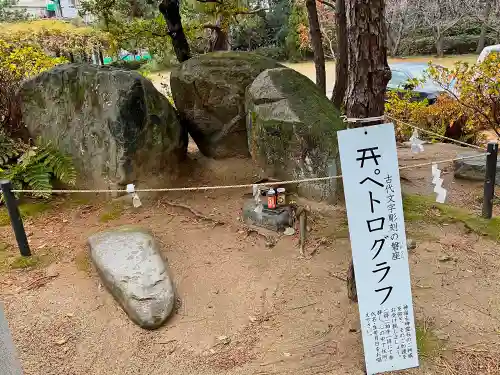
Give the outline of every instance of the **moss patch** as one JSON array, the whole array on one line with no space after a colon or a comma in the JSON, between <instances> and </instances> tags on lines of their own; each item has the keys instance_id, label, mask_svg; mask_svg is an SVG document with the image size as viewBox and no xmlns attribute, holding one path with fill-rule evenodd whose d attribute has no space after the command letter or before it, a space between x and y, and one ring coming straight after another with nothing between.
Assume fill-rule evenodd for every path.
<instances>
[{"instance_id":1,"label":"moss patch","mask_svg":"<svg viewBox=\"0 0 500 375\"><path fill-rule=\"evenodd\" d=\"M5 262L9 269L22 269L39 268L46 267L57 259L57 252L52 249L44 249L44 251L40 253L34 254L30 257L17 256L13 257L6 258Z\"/></svg>"},{"instance_id":2,"label":"moss patch","mask_svg":"<svg viewBox=\"0 0 500 375\"><path fill-rule=\"evenodd\" d=\"M114 202L107 205L106 206L103 213L101 214L100 218L100 222L104 223L107 222L118 219L122 214L124 210L124 208L123 203L119 202Z\"/></svg>"},{"instance_id":3,"label":"moss patch","mask_svg":"<svg viewBox=\"0 0 500 375\"><path fill-rule=\"evenodd\" d=\"M91 261L89 252L85 250L78 253L75 257L75 263L78 270L85 273L90 274L92 269Z\"/></svg>"},{"instance_id":4,"label":"moss patch","mask_svg":"<svg viewBox=\"0 0 500 375\"><path fill-rule=\"evenodd\" d=\"M34 267L38 264L40 263L40 259L38 256L34 255L35 256L27 257L19 256L13 259L9 264L12 269L22 269Z\"/></svg>"},{"instance_id":5,"label":"moss patch","mask_svg":"<svg viewBox=\"0 0 500 375\"><path fill-rule=\"evenodd\" d=\"M406 221L417 221L428 222L436 224L449 223L462 223L466 228L475 233L492 239L496 241L500 241L500 218L496 217L489 219L485 219L481 217L476 213L471 212L461 208L455 207L449 205L436 203L431 197L415 195L404 195L403 202Z\"/></svg>"},{"instance_id":6,"label":"moss patch","mask_svg":"<svg viewBox=\"0 0 500 375\"><path fill-rule=\"evenodd\" d=\"M24 203L19 206L20 213L23 219L30 217L35 217L45 211L49 209L50 207L49 203L45 202L35 202L31 203ZM4 207L0 209L0 226L10 225L10 218L8 214L7 209Z\"/></svg>"},{"instance_id":7,"label":"moss patch","mask_svg":"<svg viewBox=\"0 0 500 375\"><path fill-rule=\"evenodd\" d=\"M443 341L438 338L433 331L430 323L426 319L422 322L417 322L416 327L416 335L418 352L420 357L425 358L433 358L439 355L440 351L443 349Z\"/></svg>"}]
</instances>

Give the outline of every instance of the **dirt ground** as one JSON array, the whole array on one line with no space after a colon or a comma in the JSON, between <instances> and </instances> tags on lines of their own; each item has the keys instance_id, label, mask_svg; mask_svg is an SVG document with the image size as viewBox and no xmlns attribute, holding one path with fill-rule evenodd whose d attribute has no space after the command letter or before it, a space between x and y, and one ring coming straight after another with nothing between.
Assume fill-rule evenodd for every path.
<instances>
[{"instance_id":1,"label":"dirt ground","mask_svg":"<svg viewBox=\"0 0 500 375\"><path fill-rule=\"evenodd\" d=\"M348 301L344 279L350 253L344 207L311 203L311 229L305 258L299 256L296 237L279 236L263 230L253 231L240 221L242 203L250 192L241 189L148 197L142 193L143 208L134 209L122 201L104 202L96 197L58 197L47 212L24 221L33 253L51 257L48 265L0 272L0 298L5 304L7 316L23 367L26 375L140 374L151 375L328 374L364 374L364 364L357 306ZM477 235L458 224L441 225L407 222L407 234L418 242L409 256L421 357L421 368L400 372L410 374L500 374L498 346L500 342L500 289L498 243ZM124 224L139 225L151 229L163 246L163 253L171 268L180 301L177 313L158 331L145 331L134 325L102 286L88 259L87 237L93 233ZM181 183L191 186L254 182L259 174L248 160L236 159L219 161L209 160L194 152L191 156L190 175ZM443 171L450 204L480 211L481 184L455 180L449 163L441 166ZM424 154L412 155L407 148L400 149L400 166L451 158L464 149L449 145L427 145ZM429 167L401 171L404 191L413 194L432 194ZM9 226L0 227L0 239L12 246L7 251L15 254L15 242ZM172 203L188 205L200 215ZM275 247L269 247L270 235L277 241Z\"/></svg>"}]
</instances>

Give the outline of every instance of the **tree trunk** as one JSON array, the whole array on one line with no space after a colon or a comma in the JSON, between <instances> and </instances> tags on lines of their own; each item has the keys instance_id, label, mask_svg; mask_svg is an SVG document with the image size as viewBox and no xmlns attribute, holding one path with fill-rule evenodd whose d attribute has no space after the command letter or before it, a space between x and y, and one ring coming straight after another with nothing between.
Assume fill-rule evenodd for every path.
<instances>
[{"instance_id":1,"label":"tree trunk","mask_svg":"<svg viewBox=\"0 0 500 375\"><path fill-rule=\"evenodd\" d=\"M348 70L347 89L345 99L345 108L347 117L364 118L384 115L385 93L387 84L391 77L391 73L387 60L387 35L384 12L385 5L384 0L346 0L346 15L348 35L347 47L348 57ZM357 301L354 268L351 260L348 272L347 282L348 296L352 301Z\"/></svg>"},{"instance_id":2,"label":"tree trunk","mask_svg":"<svg viewBox=\"0 0 500 375\"><path fill-rule=\"evenodd\" d=\"M486 33L488 28L489 14L490 16L491 8L491 0L486 0L485 8L484 8L482 16L482 20L483 22L481 28L480 39L479 37L477 48L475 52L479 54L482 51L485 46Z\"/></svg>"},{"instance_id":3,"label":"tree trunk","mask_svg":"<svg viewBox=\"0 0 500 375\"><path fill-rule=\"evenodd\" d=\"M394 32L392 27L388 25L387 28L387 45L388 55L389 53L392 57L392 52L395 41Z\"/></svg>"},{"instance_id":4,"label":"tree trunk","mask_svg":"<svg viewBox=\"0 0 500 375\"><path fill-rule=\"evenodd\" d=\"M215 25L205 25L205 28L211 29L210 41L209 48L209 52L218 51L226 51L230 50L229 38L228 34L222 27L223 20L223 16L221 14L217 19Z\"/></svg>"},{"instance_id":5,"label":"tree trunk","mask_svg":"<svg viewBox=\"0 0 500 375\"><path fill-rule=\"evenodd\" d=\"M443 57L444 55L443 36L440 28L438 24L435 33L436 53L438 57Z\"/></svg>"},{"instance_id":6,"label":"tree trunk","mask_svg":"<svg viewBox=\"0 0 500 375\"><path fill-rule=\"evenodd\" d=\"M219 27L216 27L212 29L212 34L210 40L210 46L209 50L210 52L217 51L226 51L230 50L229 41L227 32L226 32Z\"/></svg>"},{"instance_id":7,"label":"tree trunk","mask_svg":"<svg viewBox=\"0 0 500 375\"><path fill-rule=\"evenodd\" d=\"M347 83L347 61L348 57L347 52L347 32L346 21L345 0L336 0L336 18L337 44L336 67L336 78L332 98L333 104L339 109L343 106Z\"/></svg>"},{"instance_id":8,"label":"tree trunk","mask_svg":"<svg viewBox=\"0 0 500 375\"><path fill-rule=\"evenodd\" d=\"M397 56L398 51L402 36L404 27L405 18L404 16L401 20L400 26L399 26L397 35L395 40L392 46L392 56Z\"/></svg>"},{"instance_id":9,"label":"tree trunk","mask_svg":"<svg viewBox=\"0 0 500 375\"><path fill-rule=\"evenodd\" d=\"M347 0L346 12L347 28L349 30L347 47L348 55L348 78L345 102L346 116L359 118L380 116L384 114L385 93L387 84L391 77L391 73L387 60L386 40L387 36L384 13L384 0Z\"/></svg>"},{"instance_id":10,"label":"tree trunk","mask_svg":"<svg viewBox=\"0 0 500 375\"><path fill-rule=\"evenodd\" d=\"M310 36L313 53L314 57L314 61L316 73L316 85L326 94L326 83L325 60L322 41L322 37L319 23L316 4L316 0L306 0L306 6L308 15Z\"/></svg>"},{"instance_id":11,"label":"tree trunk","mask_svg":"<svg viewBox=\"0 0 500 375\"><path fill-rule=\"evenodd\" d=\"M163 16L167 25L167 31L172 40L172 43L176 57L179 62L183 62L189 59L191 56L189 45L186 37L184 33L182 23L179 6L179 0L162 0L159 5L159 11Z\"/></svg>"},{"instance_id":12,"label":"tree trunk","mask_svg":"<svg viewBox=\"0 0 500 375\"><path fill-rule=\"evenodd\" d=\"M103 48L99 47L99 53L98 51L99 57L100 65L104 65L104 59L102 49Z\"/></svg>"}]
</instances>

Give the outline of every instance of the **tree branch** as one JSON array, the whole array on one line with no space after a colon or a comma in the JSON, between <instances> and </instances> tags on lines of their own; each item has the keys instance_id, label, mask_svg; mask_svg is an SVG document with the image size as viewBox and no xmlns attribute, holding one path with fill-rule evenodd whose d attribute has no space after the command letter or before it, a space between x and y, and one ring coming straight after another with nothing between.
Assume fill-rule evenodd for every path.
<instances>
[{"instance_id":1,"label":"tree branch","mask_svg":"<svg viewBox=\"0 0 500 375\"><path fill-rule=\"evenodd\" d=\"M205 29L220 30L220 27L216 25L210 24L207 24L203 25L204 30Z\"/></svg>"},{"instance_id":2,"label":"tree branch","mask_svg":"<svg viewBox=\"0 0 500 375\"><path fill-rule=\"evenodd\" d=\"M455 20L453 21L445 27L443 28L441 33L443 34L444 33L450 29L454 26L464 18L464 16L460 16L462 17L459 17Z\"/></svg>"},{"instance_id":3,"label":"tree branch","mask_svg":"<svg viewBox=\"0 0 500 375\"><path fill-rule=\"evenodd\" d=\"M235 12L235 15L249 15L259 13L259 12L269 10L268 8L257 8L257 9L246 11L241 11Z\"/></svg>"}]
</instances>

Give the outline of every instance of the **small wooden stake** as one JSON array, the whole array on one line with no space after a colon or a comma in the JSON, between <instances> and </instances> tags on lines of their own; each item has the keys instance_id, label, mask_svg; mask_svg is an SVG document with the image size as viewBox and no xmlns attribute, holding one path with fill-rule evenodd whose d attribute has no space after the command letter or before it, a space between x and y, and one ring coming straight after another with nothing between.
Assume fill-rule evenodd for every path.
<instances>
[{"instance_id":1,"label":"small wooden stake","mask_svg":"<svg viewBox=\"0 0 500 375\"><path fill-rule=\"evenodd\" d=\"M486 169L484 185L484 191L483 204L482 215L484 218L491 219L492 217L493 204L497 164L498 146L497 142L489 142L487 148L488 155L486 161Z\"/></svg>"},{"instance_id":2,"label":"small wooden stake","mask_svg":"<svg viewBox=\"0 0 500 375\"><path fill-rule=\"evenodd\" d=\"M301 213L299 217L300 243L300 252L303 257L304 255L305 246L307 231L307 211L304 209Z\"/></svg>"}]
</instances>

